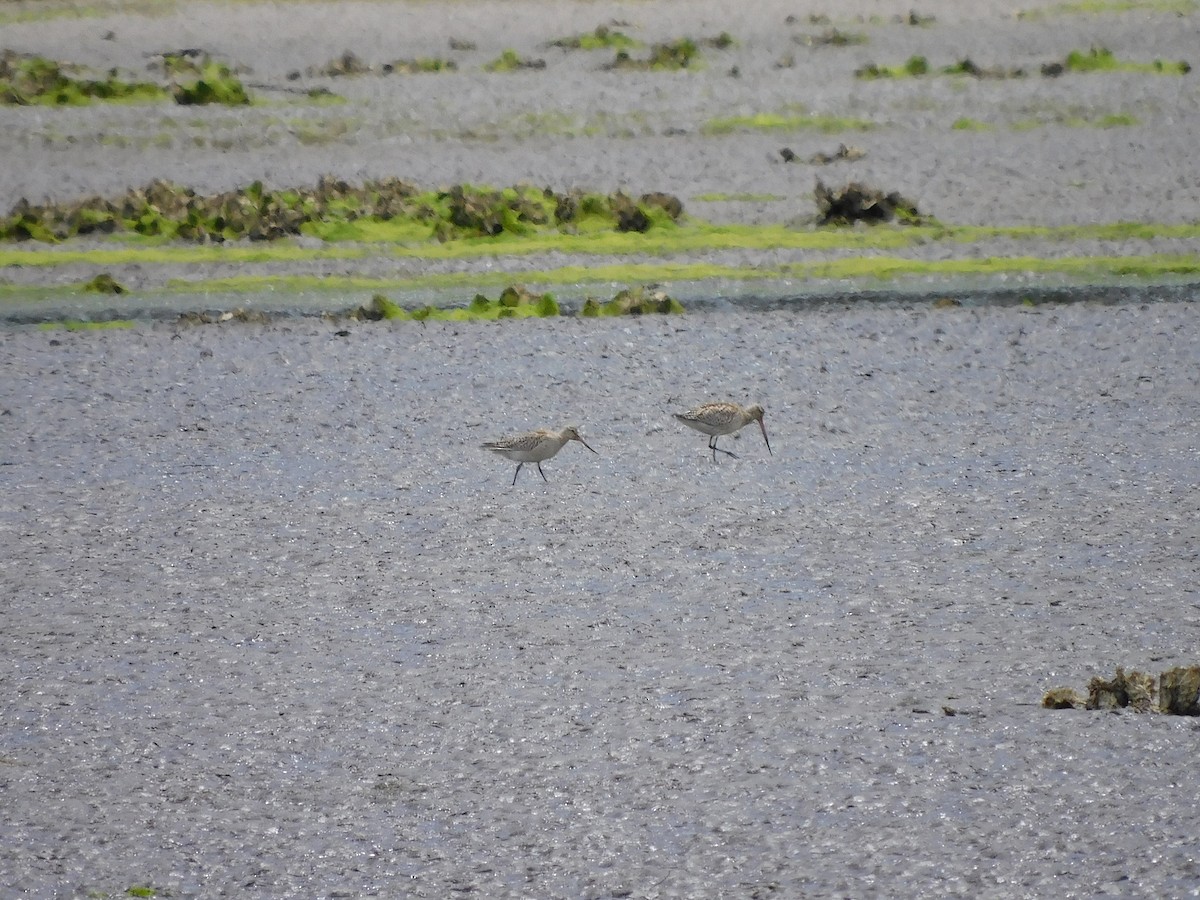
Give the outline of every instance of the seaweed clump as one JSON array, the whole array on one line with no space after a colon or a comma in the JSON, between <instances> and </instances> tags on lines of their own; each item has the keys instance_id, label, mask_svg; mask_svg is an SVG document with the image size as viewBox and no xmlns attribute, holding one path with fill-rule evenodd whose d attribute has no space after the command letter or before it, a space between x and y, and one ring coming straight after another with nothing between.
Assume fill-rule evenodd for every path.
<instances>
[{"instance_id":1,"label":"seaweed clump","mask_svg":"<svg viewBox=\"0 0 1200 900\"><path fill-rule=\"evenodd\" d=\"M551 293L537 293L521 285L510 285L493 301L480 292L464 307L443 307L427 306L409 310L382 294L375 294L369 303L350 312L350 318L369 321L391 320L396 321L458 321L556 317L561 315L560 305ZM588 297L577 315L583 317L681 313L685 310L680 303L661 290L645 287L623 289L607 302Z\"/></svg>"},{"instance_id":2,"label":"seaweed clump","mask_svg":"<svg viewBox=\"0 0 1200 900\"><path fill-rule=\"evenodd\" d=\"M622 290L609 301L603 302L588 297L579 313L583 317L596 317L630 315L683 313L685 308L678 301L661 290L641 286Z\"/></svg>"},{"instance_id":3,"label":"seaweed clump","mask_svg":"<svg viewBox=\"0 0 1200 900\"><path fill-rule=\"evenodd\" d=\"M251 101L243 83L231 67L213 58L202 49L187 49L161 53L161 67L170 80L170 92L178 105L203 105L216 104L233 106L248 105Z\"/></svg>"},{"instance_id":4,"label":"seaweed clump","mask_svg":"<svg viewBox=\"0 0 1200 900\"><path fill-rule=\"evenodd\" d=\"M1086 51L1071 51L1064 60L1048 63L1042 66L1042 74L1047 77L1057 77L1067 72L1084 73L1126 71L1171 75L1187 75L1191 70L1191 65L1186 61L1168 61L1157 59L1148 63L1122 62L1106 47L1093 47Z\"/></svg>"},{"instance_id":5,"label":"seaweed clump","mask_svg":"<svg viewBox=\"0 0 1200 900\"><path fill-rule=\"evenodd\" d=\"M677 196L659 193L644 194L636 201L620 192L611 195L563 193L523 185L500 190L460 184L442 191L424 191L398 178L376 179L355 186L332 176L322 176L316 187L272 190L257 181L242 189L204 196L189 188L158 180L111 200L97 196L67 203L33 204L22 198L0 222L0 239L53 242L79 235L130 232L147 236L203 242L222 242L235 239L270 240L307 233L332 240L357 236L351 223L364 221L408 223L415 227L413 234L442 240L526 234L541 228L641 231L678 220L684 209Z\"/></svg>"},{"instance_id":6,"label":"seaweed clump","mask_svg":"<svg viewBox=\"0 0 1200 900\"><path fill-rule=\"evenodd\" d=\"M699 62L699 44L690 38L682 38L672 42L657 43L652 46L648 57L643 59L633 58L625 48L618 51L615 57L605 68L613 70L662 71L675 71L692 68Z\"/></svg>"},{"instance_id":7,"label":"seaweed clump","mask_svg":"<svg viewBox=\"0 0 1200 900\"><path fill-rule=\"evenodd\" d=\"M117 295L125 293L127 289L113 278L110 273L105 272L98 274L83 285L83 290L87 292Z\"/></svg>"},{"instance_id":8,"label":"seaweed clump","mask_svg":"<svg viewBox=\"0 0 1200 900\"><path fill-rule=\"evenodd\" d=\"M917 210L914 203L896 192L886 193L854 181L841 188L831 189L818 179L814 191L814 195L819 212L817 219L819 225L843 226L859 222L875 224L897 220L905 224L923 224L929 220Z\"/></svg>"},{"instance_id":9,"label":"seaweed clump","mask_svg":"<svg viewBox=\"0 0 1200 900\"><path fill-rule=\"evenodd\" d=\"M157 179L114 200L94 196L69 204L34 205L22 198L5 219L0 219L0 239L54 241L78 235L127 231L144 235L207 242L221 242L232 239L268 240L301 233L301 227L315 220L369 216L386 218L407 210L404 202L417 194L417 189L397 179L385 179L354 187L333 177L323 177L315 189L270 191L257 181L243 189L203 197L191 189Z\"/></svg>"},{"instance_id":10,"label":"seaweed clump","mask_svg":"<svg viewBox=\"0 0 1200 900\"><path fill-rule=\"evenodd\" d=\"M378 66L374 66L363 61L353 51L347 50L342 55L319 67L310 67L307 71L308 76L335 77L357 76L373 74L412 74L431 73L457 70L457 64L453 61L435 57L427 58L398 59Z\"/></svg>"},{"instance_id":11,"label":"seaweed clump","mask_svg":"<svg viewBox=\"0 0 1200 900\"><path fill-rule=\"evenodd\" d=\"M62 63L36 56L24 56L6 49L0 56L0 105L26 105L71 106L85 105L95 100L113 101L128 100L157 100L166 97L166 91L157 84L146 82L129 82L117 78L114 69L103 79L81 79L69 74L70 67Z\"/></svg>"},{"instance_id":12,"label":"seaweed clump","mask_svg":"<svg viewBox=\"0 0 1200 900\"><path fill-rule=\"evenodd\" d=\"M485 72L511 72L521 70L540 70L546 67L546 61L540 58L530 59L522 57L511 49L505 49L498 58L484 65Z\"/></svg>"},{"instance_id":13,"label":"seaweed clump","mask_svg":"<svg viewBox=\"0 0 1200 900\"><path fill-rule=\"evenodd\" d=\"M1047 708L1062 709L1114 710L1128 708L1140 713L1155 711L1175 715L1200 716L1200 665L1176 667L1161 673L1156 682L1153 676L1135 670L1127 672L1119 666L1112 680L1096 676L1089 682L1086 696L1070 688L1062 687L1051 689L1043 696L1042 705Z\"/></svg>"},{"instance_id":14,"label":"seaweed clump","mask_svg":"<svg viewBox=\"0 0 1200 900\"><path fill-rule=\"evenodd\" d=\"M547 45L567 50L583 50L632 48L639 45L639 42L620 31L612 29L604 25L600 25L593 32L554 40Z\"/></svg>"},{"instance_id":15,"label":"seaweed clump","mask_svg":"<svg viewBox=\"0 0 1200 900\"><path fill-rule=\"evenodd\" d=\"M491 300L481 293L476 295L466 308L445 308L430 306L414 309L406 309L382 294L374 295L369 305L363 306L351 313L351 318L370 321L391 320L410 320L414 321L437 320L463 321L468 320L489 320L505 318L555 317L561 313L558 304L551 293L535 293L520 285L511 285L503 290L496 300Z\"/></svg>"},{"instance_id":16,"label":"seaweed clump","mask_svg":"<svg viewBox=\"0 0 1200 900\"><path fill-rule=\"evenodd\" d=\"M591 219L614 223L617 231L644 233L656 224L675 223L683 216L683 203L674 195L658 192L644 193L636 200L620 191L607 195L572 191L567 193L553 195L555 203L555 220L560 227L575 228Z\"/></svg>"}]
</instances>

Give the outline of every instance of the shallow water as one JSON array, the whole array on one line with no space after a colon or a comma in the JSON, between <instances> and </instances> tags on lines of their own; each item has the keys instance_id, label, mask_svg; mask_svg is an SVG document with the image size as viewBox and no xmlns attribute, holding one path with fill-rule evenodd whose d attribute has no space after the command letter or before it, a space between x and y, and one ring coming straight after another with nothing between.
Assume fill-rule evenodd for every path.
<instances>
[{"instance_id":1,"label":"shallow water","mask_svg":"<svg viewBox=\"0 0 1200 900\"><path fill-rule=\"evenodd\" d=\"M0 525L3 644L0 881L24 896L48 897L150 884L175 896L591 896L1198 895L1192 763L1197 723L1170 716L1043 711L1041 693L1125 666L1153 672L1198 661L1200 322L1194 302L937 309L899 303L613 320L350 325L296 319L265 327L144 325L122 332L0 331ZM712 461L703 438L670 419L671 411L719 397L764 403L773 456L753 428L722 442L741 458ZM543 466L550 484L477 448L511 430L576 423L599 457L571 445Z\"/></svg>"}]
</instances>

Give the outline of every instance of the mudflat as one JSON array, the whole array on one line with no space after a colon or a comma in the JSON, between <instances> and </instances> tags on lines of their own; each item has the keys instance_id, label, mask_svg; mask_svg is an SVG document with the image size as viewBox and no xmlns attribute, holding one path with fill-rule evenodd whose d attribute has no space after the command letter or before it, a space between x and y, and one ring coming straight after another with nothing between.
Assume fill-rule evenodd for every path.
<instances>
[{"instance_id":1,"label":"mudflat","mask_svg":"<svg viewBox=\"0 0 1200 900\"><path fill-rule=\"evenodd\" d=\"M313 318L203 326L140 320L120 331L0 328L0 718L0 882L13 896L338 897L1197 896L1195 841L1195 718L1151 712L1043 709L1046 690L1199 663L1200 315L1186 288L1135 302L1024 305L841 301L771 309L732 300L683 315L483 322L334 322ZM842 3L828 26L815 3L766 4L732 15L714 3L465 3L206 5L4 24L5 46L102 67L144 65L143 54L197 46L244 65L278 109L1 108L3 151L25 148L26 172L0 169L0 194L10 199L117 192L159 176L216 192L262 178L280 186L336 175L668 191L731 222L778 221L781 204L805 213L817 167L781 161L781 142L806 158L844 136L703 130L703 122L799 105L824 114L886 118L887 126L853 135L867 156L819 168L898 189L940 218L974 224L1195 221L1193 81L1150 74L861 82L854 68L909 59L1029 67L1102 42L1123 59L1186 58L1197 28L1191 8L1015 17L1012 3L927 3L916 27L902 4ZM648 40L733 35L699 73L608 73L606 51L567 52L544 43L605 24ZM721 442L738 458L717 457L671 414L714 398L763 404L772 454L754 426ZM329 144L303 136L286 89L329 82L369 112ZM572 444L512 485L513 465L480 447L515 431L575 424L598 456ZM349 49L368 62L454 54L457 72L329 78L303 74ZM1141 124L952 130L958 117L1013 122L1065 101L1078 114L1131 112ZM503 74L481 70L509 47L547 67ZM865 45L811 46L804 39L829 27L869 34ZM547 120L610 124L545 136ZM321 107L334 131L346 107Z\"/></svg>"}]
</instances>

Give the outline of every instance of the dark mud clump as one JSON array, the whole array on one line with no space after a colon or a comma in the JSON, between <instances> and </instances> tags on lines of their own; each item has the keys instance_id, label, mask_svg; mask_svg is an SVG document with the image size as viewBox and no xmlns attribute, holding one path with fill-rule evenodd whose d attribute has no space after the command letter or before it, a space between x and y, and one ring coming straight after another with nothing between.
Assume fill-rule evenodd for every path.
<instances>
[{"instance_id":1,"label":"dark mud clump","mask_svg":"<svg viewBox=\"0 0 1200 900\"><path fill-rule=\"evenodd\" d=\"M922 224L929 220L917 210L914 203L896 192L885 193L857 182L852 182L839 189L830 188L818 179L814 192L814 196L818 210L817 224L824 225L842 226L856 223L877 224L897 220L906 224Z\"/></svg>"},{"instance_id":2,"label":"dark mud clump","mask_svg":"<svg viewBox=\"0 0 1200 900\"><path fill-rule=\"evenodd\" d=\"M850 162L860 160L866 156L866 151L859 147L842 143L834 152L818 152L811 155L806 162L812 165L827 165L835 162L844 161ZM785 162L801 162L800 157L790 148L785 147L780 150L780 155Z\"/></svg>"}]
</instances>

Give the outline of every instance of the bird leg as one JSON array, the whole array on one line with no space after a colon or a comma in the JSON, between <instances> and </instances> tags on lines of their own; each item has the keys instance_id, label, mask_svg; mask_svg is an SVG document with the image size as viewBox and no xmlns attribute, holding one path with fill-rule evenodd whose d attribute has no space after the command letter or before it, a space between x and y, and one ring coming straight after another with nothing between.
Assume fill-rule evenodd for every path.
<instances>
[{"instance_id":1,"label":"bird leg","mask_svg":"<svg viewBox=\"0 0 1200 900\"><path fill-rule=\"evenodd\" d=\"M514 478L511 486L515 486L520 470L524 463L522 462L517 464L518 465L514 474Z\"/></svg>"},{"instance_id":2,"label":"bird leg","mask_svg":"<svg viewBox=\"0 0 1200 900\"><path fill-rule=\"evenodd\" d=\"M540 466L540 462L536 463L539 474L543 477L544 482L548 483L548 478L547 480Z\"/></svg>"},{"instance_id":3,"label":"bird leg","mask_svg":"<svg viewBox=\"0 0 1200 900\"><path fill-rule=\"evenodd\" d=\"M716 462L716 453L719 452L736 459L738 456L734 453L717 447L716 444L718 436L714 435L710 439L709 445L713 452L713 461Z\"/></svg>"}]
</instances>

